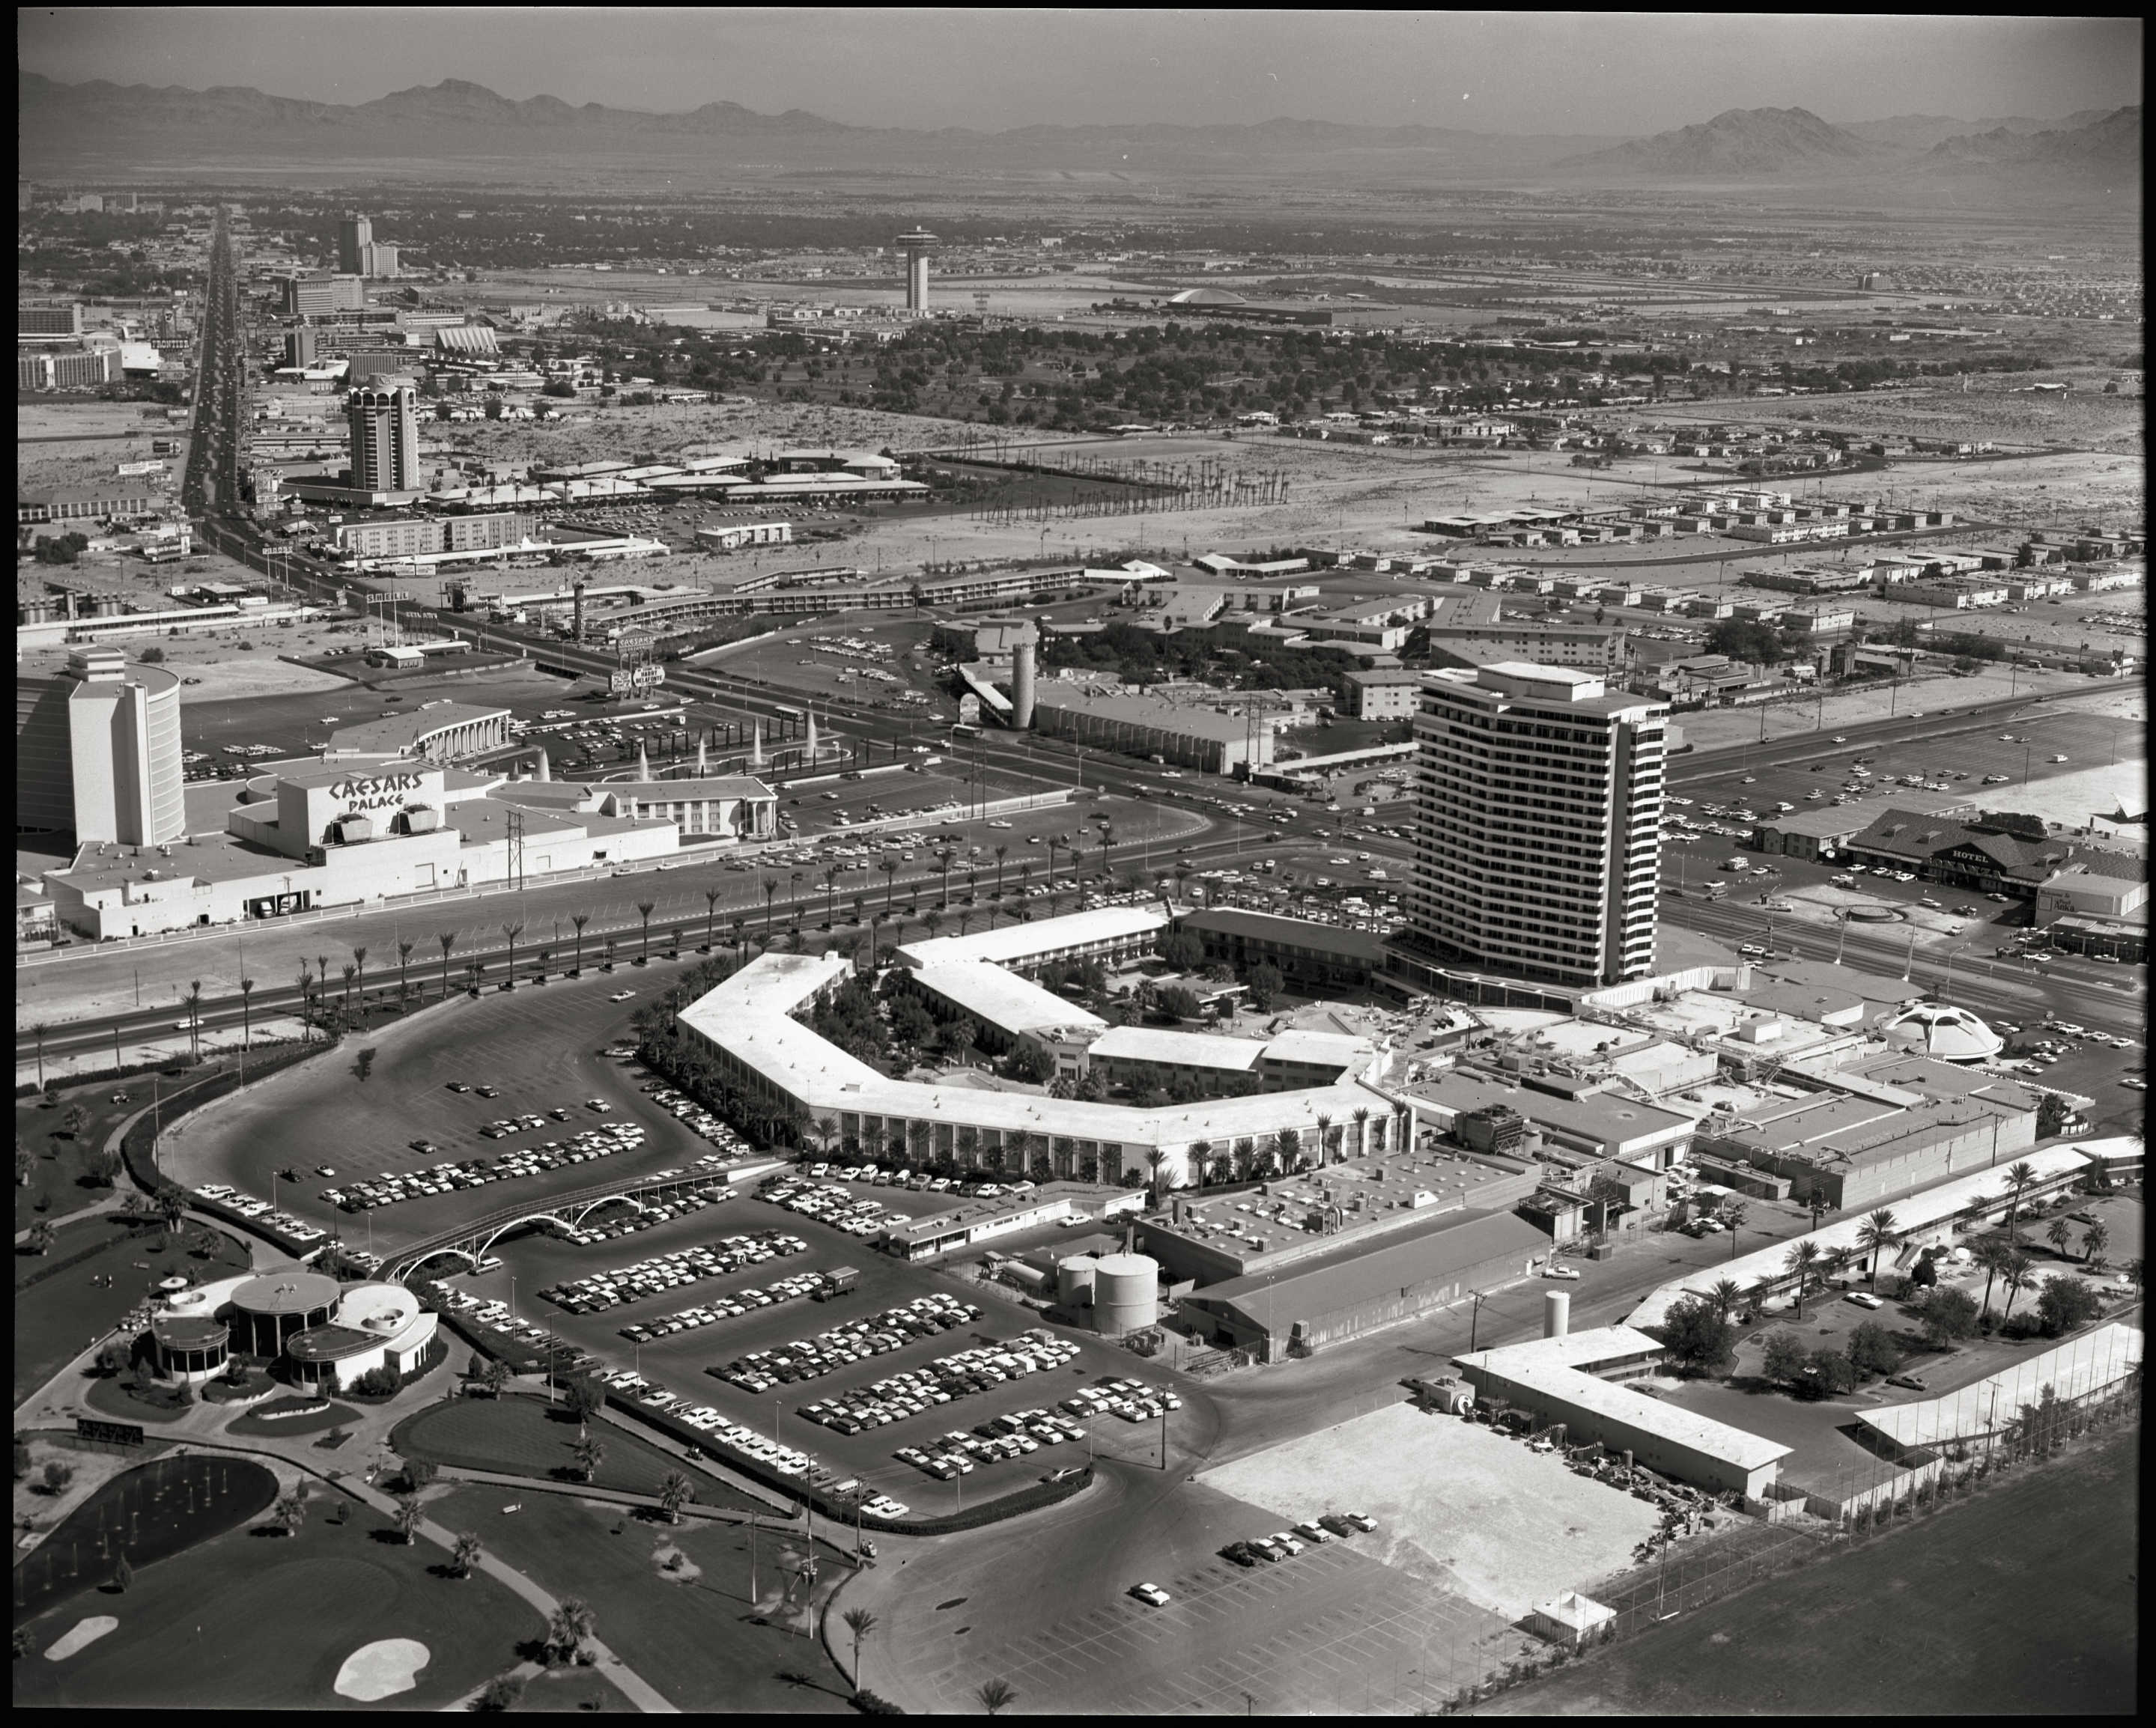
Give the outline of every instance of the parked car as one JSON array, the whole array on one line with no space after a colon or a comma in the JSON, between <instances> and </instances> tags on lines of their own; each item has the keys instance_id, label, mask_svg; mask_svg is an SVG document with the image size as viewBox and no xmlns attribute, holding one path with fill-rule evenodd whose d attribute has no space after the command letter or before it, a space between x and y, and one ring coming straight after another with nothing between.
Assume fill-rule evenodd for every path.
<instances>
[{"instance_id":1,"label":"parked car","mask_svg":"<svg viewBox=\"0 0 2156 1728\"><path fill-rule=\"evenodd\" d=\"M1157 1586L1148 1582L1142 1582L1132 1587L1129 1594L1155 1608L1167 1606L1172 1599L1168 1593Z\"/></svg>"}]
</instances>

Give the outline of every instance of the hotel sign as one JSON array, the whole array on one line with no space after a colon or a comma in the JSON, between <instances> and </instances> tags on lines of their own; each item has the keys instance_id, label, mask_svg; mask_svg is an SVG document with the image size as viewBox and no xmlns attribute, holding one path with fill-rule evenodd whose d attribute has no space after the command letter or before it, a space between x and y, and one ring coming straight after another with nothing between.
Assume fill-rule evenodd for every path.
<instances>
[{"instance_id":1,"label":"hotel sign","mask_svg":"<svg viewBox=\"0 0 2156 1728\"><path fill-rule=\"evenodd\" d=\"M329 788L329 796L348 813L401 806L406 796L422 789L422 777L415 773L403 773L370 777L353 777L338 782Z\"/></svg>"}]
</instances>

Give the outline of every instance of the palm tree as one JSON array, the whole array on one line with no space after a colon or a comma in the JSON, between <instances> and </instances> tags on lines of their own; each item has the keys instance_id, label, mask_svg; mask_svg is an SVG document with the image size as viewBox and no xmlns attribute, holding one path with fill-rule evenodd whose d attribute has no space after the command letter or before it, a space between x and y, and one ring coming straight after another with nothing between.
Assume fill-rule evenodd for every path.
<instances>
[{"instance_id":1,"label":"palm tree","mask_svg":"<svg viewBox=\"0 0 2156 1728\"><path fill-rule=\"evenodd\" d=\"M345 962L341 968L341 975L344 987L340 1012L347 1023L351 1017L353 981L358 971L357 965L352 962Z\"/></svg>"},{"instance_id":2,"label":"palm tree","mask_svg":"<svg viewBox=\"0 0 2156 1728\"><path fill-rule=\"evenodd\" d=\"M1973 1245L1972 1256L1974 1264L1986 1270L1986 1283L1980 1312L1987 1315L1994 1281L2004 1269L2008 1258L2014 1250L2005 1238L1989 1234Z\"/></svg>"},{"instance_id":3,"label":"palm tree","mask_svg":"<svg viewBox=\"0 0 2156 1728\"><path fill-rule=\"evenodd\" d=\"M251 1047L251 993L255 986L255 981L251 978L244 977L239 980L239 987L242 997L243 1016L243 1050Z\"/></svg>"},{"instance_id":4,"label":"palm tree","mask_svg":"<svg viewBox=\"0 0 2156 1728\"><path fill-rule=\"evenodd\" d=\"M191 1043L194 1058L200 1059L200 1033L199 1013L201 1000L201 982L198 980L191 982L187 1004L189 1017Z\"/></svg>"},{"instance_id":5,"label":"palm tree","mask_svg":"<svg viewBox=\"0 0 2156 1728\"><path fill-rule=\"evenodd\" d=\"M835 921L835 885L841 870L839 865L833 864L826 868L824 874L827 893L826 918L824 924L828 930Z\"/></svg>"},{"instance_id":6,"label":"palm tree","mask_svg":"<svg viewBox=\"0 0 2156 1728\"><path fill-rule=\"evenodd\" d=\"M165 1235L168 1239L185 1221L186 1202L182 1192L176 1187L168 1186L158 1190L156 1202Z\"/></svg>"},{"instance_id":7,"label":"palm tree","mask_svg":"<svg viewBox=\"0 0 2156 1728\"><path fill-rule=\"evenodd\" d=\"M2054 1217L2046 1231L2046 1238L2061 1258L2066 1258L2068 1245L2071 1238L2071 1228L2065 1217Z\"/></svg>"},{"instance_id":8,"label":"palm tree","mask_svg":"<svg viewBox=\"0 0 2156 1728\"><path fill-rule=\"evenodd\" d=\"M505 924L500 926L507 941L508 951L508 981L513 987L515 976L515 941L525 926L521 921L512 924Z\"/></svg>"},{"instance_id":9,"label":"palm tree","mask_svg":"<svg viewBox=\"0 0 2156 1728\"><path fill-rule=\"evenodd\" d=\"M983 1683L976 1690L975 1695L988 1715L993 1716L1012 1703L1019 1695L1008 1683L999 1678L993 1678Z\"/></svg>"},{"instance_id":10,"label":"palm tree","mask_svg":"<svg viewBox=\"0 0 2156 1728\"><path fill-rule=\"evenodd\" d=\"M551 1650L559 1652L563 1659L575 1659L593 1631L594 1618L589 1605L578 1597L564 1597L550 1618L547 1643Z\"/></svg>"},{"instance_id":11,"label":"palm tree","mask_svg":"<svg viewBox=\"0 0 2156 1728\"><path fill-rule=\"evenodd\" d=\"M776 877L767 876L761 879L761 888L767 899L767 919L764 941L767 950L770 945L773 905L779 884Z\"/></svg>"},{"instance_id":12,"label":"palm tree","mask_svg":"<svg viewBox=\"0 0 2156 1728\"><path fill-rule=\"evenodd\" d=\"M401 1004L408 999L408 960L416 945L409 940L399 940L397 944L399 967L399 1000Z\"/></svg>"},{"instance_id":13,"label":"palm tree","mask_svg":"<svg viewBox=\"0 0 2156 1728\"><path fill-rule=\"evenodd\" d=\"M586 1434L573 1443L572 1450L578 1467L588 1484L594 1480L596 1471L605 1457L605 1447L603 1442Z\"/></svg>"},{"instance_id":14,"label":"palm tree","mask_svg":"<svg viewBox=\"0 0 2156 1728\"><path fill-rule=\"evenodd\" d=\"M453 1551L452 1566L456 1576L460 1578L470 1578L476 1569L483 1552L481 1540L476 1533L467 1531L457 1535Z\"/></svg>"},{"instance_id":15,"label":"palm tree","mask_svg":"<svg viewBox=\"0 0 2156 1728\"><path fill-rule=\"evenodd\" d=\"M639 963L648 962L649 951L649 919L655 905L654 901L647 900L636 903L642 925Z\"/></svg>"},{"instance_id":16,"label":"palm tree","mask_svg":"<svg viewBox=\"0 0 2156 1728\"><path fill-rule=\"evenodd\" d=\"M2007 1292L2007 1300L2002 1315L2002 1324L2010 1320L2015 1295L2035 1282L2033 1259L2028 1254L2017 1249L2011 1249L2000 1267L1999 1278Z\"/></svg>"},{"instance_id":17,"label":"palm tree","mask_svg":"<svg viewBox=\"0 0 2156 1728\"><path fill-rule=\"evenodd\" d=\"M1009 849L1008 844L998 844L993 849L997 866L995 896L999 902L1003 896L1003 879L1004 863Z\"/></svg>"},{"instance_id":18,"label":"palm tree","mask_svg":"<svg viewBox=\"0 0 2156 1728\"><path fill-rule=\"evenodd\" d=\"M1743 1295L1742 1288L1732 1279L1724 1277L1717 1281L1710 1293L1710 1300L1719 1320L1727 1324L1731 1312Z\"/></svg>"},{"instance_id":19,"label":"palm tree","mask_svg":"<svg viewBox=\"0 0 2156 1728\"><path fill-rule=\"evenodd\" d=\"M2038 1179L2038 1174L2032 1164L2022 1160L2010 1167L2004 1174L2007 1185L2010 1206L2007 1221L2010 1241L2018 1242L2018 1211L2021 1197Z\"/></svg>"},{"instance_id":20,"label":"palm tree","mask_svg":"<svg viewBox=\"0 0 2156 1728\"><path fill-rule=\"evenodd\" d=\"M865 1637L879 1623L877 1616L865 1608L855 1608L844 1611L842 1619L852 1635L855 1665L855 1683L857 1693L861 1690L861 1644Z\"/></svg>"},{"instance_id":21,"label":"palm tree","mask_svg":"<svg viewBox=\"0 0 2156 1728\"><path fill-rule=\"evenodd\" d=\"M2083 1238L2085 1262L2094 1269L2101 1269L2104 1264L2109 1238L2108 1228L2101 1220L2087 1227Z\"/></svg>"},{"instance_id":22,"label":"palm tree","mask_svg":"<svg viewBox=\"0 0 2156 1728\"><path fill-rule=\"evenodd\" d=\"M949 905L949 879L951 869L957 855L955 849L946 846L937 853L936 856L941 868L942 879L942 905L947 910Z\"/></svg>"},{"instance_id":23,"label":"palm tree","mask_svg":"<svg viewBox=\"0 0 2156 1728\"><path fill-rule=\"evenodd\" d=\"M353 948L354 967L357 975L361 1023L363 1029L366 1023L366 1011L364 989L364 963L368 950L363 946L357 946Z\"/></svg>"},{"instance_id":24,"label":"palm tree","mask_svg":"<svg viewBox=\"0 0 2156 1728\"><path fill-rule=\"evenodd\" d=\"M1731 1259L1735 1259L1738 1233L1748 1212L1748 1208L1744 1200L1727 1197L1720 1204L1720 1215L1730 1236Z\"/></svg>"},{"instance_id":25,"label":"palm tree","mask_svg":"<svg viewBox=\"0 0 2156 1728\"><path fill-rule=\"evenodd\" d=\"M577 972L581 973L581 939L583 930L589 920L589 915L579 913L570 915L574 934L574 963Z\"/></svg>"},{"instance_id":26,"label":"palm tree","mask_svg":"<svg viewBox=\"0 0 2156 1728\"><path fill-rule=\"evenodd\" d=\"M715 924L716 904L724 893L722 888L706 888L704 894L707 905L706 941L705 946L706 952L714 946L713 927Z\"/></svg>"},{"instance_id":27,"label":"palm tree","mask_svg":"<svg viewBox=\"0 0 2156 1728\"><path fill-rule=\"evenodd\" d=\"M1198 1183L1201 1186L1204 1184L1214 1148L1211 1140L1201 1139L1192 1143L1188 1150L1188 1157L1197 1174Z\"/></svg>"},{"instance_id":28,"label":"palm tree","mask_svg":"<svg viewBox=\"0 0 2156 1728\"><path fill-rule=\"evenodd\" d=\"M420 1502L415 1495L407 1494L397 1497L395 1503L395 1524L401 1540L408 1546L413 1543L424 1515Z\"/></svg>"},{"instance_id":29,"label":"palm tree","mask_svg":"<svg viewBox=\"0 0 2156 1728\"><path fill-rule=\"evenodd\" d=\"M737 915L732 918L731 922L734 939L733 945L738 956L745 956L745 934L747 920L745 916Z\"/></svg>"},{"instance_id":30,"label":"palm tree","mask_svg":"<svg viewBox=\"0 0 2156 1728\"><path fill-rule=\"evenodd\" d=\"M661 1506L670 1522L677 1525L681 1522L681 1507L695 1500L693 1484L685 1474L678 1470L669 1471L660 1484L659 1497Z\"/></svg>"},{"instance_id":31,"label":"palm tree","mask_svg":"<svg viewBox=\"0 0 2156 1728\"><path fill-rule=\"evenodd\" d=\"M1857 1236L1858 1243L1871 1254L1868 1288L1875 1292L1879 1264L1885 1249L1897 1241L1900 1234L1896 1217L1892 1209L1880 1208L1869 1214L1860 1227Z\"/></svg>"},{"instance_id":32,"label":"palm tree","mask_svg":"<svg viewBox=\"0 0 2156 1728\"><path fill-rule=\"evenodd\" d=\"M932 907L925 915L924 921L932 939L937 936L944 920L942 911Z\"/></svg>"},{"instance_id":33,"label":"palm tree","mask_svg":"<svg viewBox=\"0 0 2156 1728\"><path fill-rule=\"evenodd\" d=\"M273 1519L281 1533L288 1536L295 1536L305 1522L308 1501L305 1482L280 1496L273 1509Z\"/></svg>"},{"instance_id":34,"label":"palm tree","mask_svg":"<svg viewBox=\"0 0 2156 1728\"><path fill-rule=\"evenodd\" d=\"M1319 1135L1319 1151L1321 1161L1335 1150L1332 1133L1333 1119L1330 1112L1320 1112L1315 1116Z\"/></svg>"},{"instance_id":35,"label":"palm tree","mask_svg":"<svg viewBox=\"0 0 2156 1728\"><path fill-rule=\"evenodd\" d=\"M506 1365L498 1359L490 1359L481 1372L480 1380L491 1397L499 1399L508 1382L511 1377Z\"/></svg>"},{"instance_id":36,"label":"palm tree","mask_svg":"<svg viewBox=\"0 0 2156 1728\"><path fill-rule=\"evenodd\" d=\"M458 933L452 931L441 931L437 933L437 940L440 946L442 958L442 998L445 1002L449 993L449 959L451 951L458 940Z\"/></svg>"},{"instance_id":37,"label":"palm tree","mask_svg":"<svg viewBox=\"0 0 2156 1728\"><path fill-rule=\"evenodd\" d=\"M1804 1317L1804 1300L1812 1278L1819 1267L1823 1257L1819 1244L1807 1238L1799 1241L1791 1249L1785 1263L1786 1268L1796 1279L1796 1316L1800 1321Z\"/></svg>"},{"instance_id":38,"label":"palm tree","mask_svg":"<svg viewBox=\"0 0 2156 1728\"><path fill-rule=\"evenodd\" d=\"M877 867L886 877L886 915L890 912L893 901L896 876L900 868L898 861L895 857L886 854L879 859Z\"/></svg>"}]
</instances>

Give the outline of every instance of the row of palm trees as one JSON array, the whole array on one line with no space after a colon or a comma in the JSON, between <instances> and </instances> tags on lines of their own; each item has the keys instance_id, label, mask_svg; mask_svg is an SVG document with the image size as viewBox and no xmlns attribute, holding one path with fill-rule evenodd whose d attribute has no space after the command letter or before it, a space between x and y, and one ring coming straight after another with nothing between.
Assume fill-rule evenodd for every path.
<instances>
[{"instance_id":1,"label":"row of palm trees","mask_svg":"<svg viewBox=\"0 0 2156 1728\"><path fill-rule=\"evenodd\" d=\"M864 1639L881 1623L879 1617L870 1610L857 1607L846 1609L841 1617L852 1638L855 1671L854 1684L857 1694L865 1690L862 1684L861 1648ZM974 1696L990 1716L997 1715L1016 1700L1019 1694L1001 1678L991 1678L975 1690Z\"/></svg>"},{"instance_id":2,"label":"row of palm trees","mask_svg":"<svg viewBox=\"0 0 2156 1728\"><path fill-rule=\"evenodd\" d=\"M2019 1245L2022 1204L2030 1190L2041 1179L2035 1166L2025 1160L2009 1167L2003 1173L2007 1205L2005 1236L1986 1236L1974 1243L1971 1256L1987 1275L1982 1311L1987 1314L1994 1282L2003 1281L2010 1295L2001 1320L2010 1319L2015 1295L2034 1282L2034 1260ZM1856 1233L1856 1254L1869 1258L1867 1288L1874 1293L1883 1256L1907 1234L1893 1210L1881 1207L1866 1215ZM1797 1319L1802 1320L1804 1298L1840 1259L1809 1238L1792 1244L1784 1268L1794 1279ZM2089 1264L2100 1266L2109 1240L2108 1230L2100 1221L2087 1227L2084 1235L2085 1256ZM1732 1280L1723 1279L1709 1298L1724 1320L1743 1293ZM2046 1235L2063 1257L2071 1234L2066 1219L2053 1221ZM1742 1202L1728 1202L1722 1213L1731 1227L1733 1259L1735 1224L1743 1216Z\"/></svg>"}]
</instances>

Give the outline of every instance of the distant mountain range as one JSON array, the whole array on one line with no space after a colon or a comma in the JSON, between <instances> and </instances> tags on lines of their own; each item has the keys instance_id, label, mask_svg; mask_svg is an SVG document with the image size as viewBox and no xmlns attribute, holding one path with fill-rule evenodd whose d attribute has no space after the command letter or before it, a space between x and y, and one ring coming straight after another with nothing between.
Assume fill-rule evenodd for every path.
<instances>
[{"instance_id":1,"label":"distant mountain range","mask_svg":"<svg viewBox=\"0 0 2156 1728\"><path fill-rule=\"evenodd\" d=\"M2075 130L2102 120L2109 110L2090 108L2059 119L2003 117L1969 120L1942 115L1899 115L1881 120L1835 122L1840 130L1871 141L1926 151L1950 139L1999 131L2019 133Z\"/></svg>"},{"instance_id":2,"label":"distant mountain range","mask_svg":"<svg viewBox=\"0 0 2156 1728\"><path fill-rule=\"evenodd\" d=\"M69 85L18 70L18 172L42 176L243 167L331 168L347 161L377 173L392 163L449 168L485 160L507 172L591 159L692 164L696 170L871 173L1078 174L1090 177L1296 176L1411 184L1419 180L1861 182L1873 187L1937 174L1996 177L2002 187L2083 182L2107 193L2138 187L2139 107L2077 114L2057 123L2015 118L1982 122L1918 115L1837 126L1801 108L1731 110L1702 123L1630 141L1573 135L1512 136L1423 126L1379 126L1279 118L1240 125L1035 126L1000 131L857 127L799 110L767 115L726 101L668 114L567 103L548 95L514 100L470 80L449 79L350 105L293 100L237 85L203 90L92 82Z\"/></svg>"},{"instance_id":3,"label":"distant mountain range","mask_svg":"<svg viewBox=\"0 0 2156 1728\"><path fill-rule=\"evenodd\" d=\"M1664 177L1778 175L1804 171L1825 164L1840 167L1874 164L1895 156L1895 147L1864 140L1802 108L1729 110L1705 122L1633 141L1559 164L1622 173Z\"/></svg>"}]
</instances>

